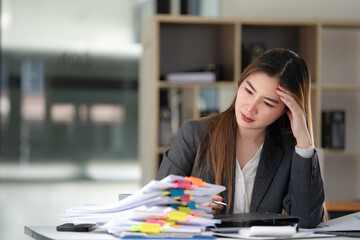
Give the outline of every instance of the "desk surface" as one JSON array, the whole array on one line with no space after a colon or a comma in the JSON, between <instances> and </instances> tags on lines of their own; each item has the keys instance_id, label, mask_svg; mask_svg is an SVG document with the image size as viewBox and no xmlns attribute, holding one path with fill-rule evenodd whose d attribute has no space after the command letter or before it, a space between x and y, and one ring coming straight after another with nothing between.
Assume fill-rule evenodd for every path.
<instances>
[{"instance_id":1,"label":"desk surface","mask_svg":"<svg viewBox=\"0 0 360 240\"><path fill-rule=\"evenodd\" d=\"M55 226L26 226L24 231L27 235L36 240L109 240L120 239L111 235L104 231L100 231L96 230L91 232L58 232ZM345 240L354 239L356 238L336 237L332 237L330 238L303 238L308 240L312 239L323 240L329 239L334 240ZM216 238L219 240L231 240L231 238Z\"/></svg>"},{"instance_id":2,"label":"desk surface","mask_svg":"<svg viewBox=\"0 0 360 240\"><path fill-rule=\"evenodd\" d=\"M25 230L24 231L27 235L36 240L96 240L107 240L120 239L111 235L104 231L81 232L61 232L57 231L55 226L25 226Z\"/></svg>"}]
</instances>

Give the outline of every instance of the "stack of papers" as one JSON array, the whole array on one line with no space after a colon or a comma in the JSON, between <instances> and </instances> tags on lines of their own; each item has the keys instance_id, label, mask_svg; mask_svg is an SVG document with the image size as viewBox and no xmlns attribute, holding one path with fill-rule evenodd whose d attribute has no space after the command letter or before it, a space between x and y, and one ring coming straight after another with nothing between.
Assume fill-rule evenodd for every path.
<instances>
[{"instance_id":1,"label":"stack of papers","mask_svg":"<svg viewBox=\"0 0 360 240\"><path fill-rule=\"evenodd\" d=\"M185 83L190 83L188 82L195 83L193 82L200 83L204 83L215 82L216 80L216 76L214 72L177 72L175 73L171 73L167 74L166 79L166 80L170 82Z\"/></svg>"},{"instance_id":2,"label":"stack of papers","mask_svg":"<svg viewBox=\"0 0 360 240\"><path fill-rule=\"evenodd\" d=\"M171 175L160 181L153 180L137 192L120 201L106 205L85 205L68 209L61 220L71 223L77 224L92 223L98 227L107 229L108 232L118 236L124 236L125 232L138 233L154 234L165 233L185 233L198 234L204 232L206 227L214 226L222 221L213 218L210 207L201 206L202 203L211 202L212 196L225 190L224 186L217 185L204 182L198 178Z\"/></svg>"}]
</instances>

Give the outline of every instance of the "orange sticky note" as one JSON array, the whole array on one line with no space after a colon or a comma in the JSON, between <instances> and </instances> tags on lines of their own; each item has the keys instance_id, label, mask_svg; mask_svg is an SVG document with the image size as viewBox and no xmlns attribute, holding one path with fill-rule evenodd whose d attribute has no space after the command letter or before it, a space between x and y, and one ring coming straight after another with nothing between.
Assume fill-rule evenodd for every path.
<instances>
[{"instance_id":1,"label":"orange sticky note","mask_svg":"<svg viewBox=\"0 0 360 240\"><path fill-rule=\"evenodd\" d=\"M205 187L206 186L206 182L203 182L202 179L191 176L192 177L186 177L184 178L190 181L191 181L192 184L197 185L203 187Z\"/></svg>"},{"instance_id":2,"label":"orange sticky note","mask_svg":"<svg viewBox=\"0 0 360 240\"><path fill-rule=\"evenodd\" d=\"M200 214L196 214L193 212L191 212L192 216L199 217L203 218L204 216Z\"/></svg>"}]
</instances>

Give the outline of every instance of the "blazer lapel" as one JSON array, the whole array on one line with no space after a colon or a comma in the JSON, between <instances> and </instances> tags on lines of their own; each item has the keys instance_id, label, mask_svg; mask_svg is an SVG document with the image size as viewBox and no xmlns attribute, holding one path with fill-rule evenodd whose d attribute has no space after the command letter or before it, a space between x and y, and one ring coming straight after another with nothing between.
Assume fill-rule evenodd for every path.
<instances>
[{"instance_id":1,"label":"blazer lapel","mask_svg":"<svg viewBox=\"0 0 360 240\"><path fill-rule=\"evenodd\" d=\"M250 207L250 212L256 212L266 192L269 187L278 168L282 160L284 154L284 150L278 143L279 139L269 132L266 136L257 171L254 185L253 189L251 202Z\"/></svg>"}]
</instances>

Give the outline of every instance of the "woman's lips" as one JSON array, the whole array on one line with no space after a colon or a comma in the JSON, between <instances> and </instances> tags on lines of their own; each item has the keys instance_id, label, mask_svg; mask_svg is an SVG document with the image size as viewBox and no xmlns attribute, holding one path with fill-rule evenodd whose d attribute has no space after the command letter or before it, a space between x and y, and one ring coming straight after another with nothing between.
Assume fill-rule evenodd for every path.
<instances>
[{"instance_id":1,"label":"woman's lips","mask_svg":"<svg viewBox=\"0 0 360 240\"><path fill-rule=\"evenodd\" d=\"M254 120L245 116L242 112L241 115L242 120L248 123L255 121Z\"/></svg>"}]
</instances>

